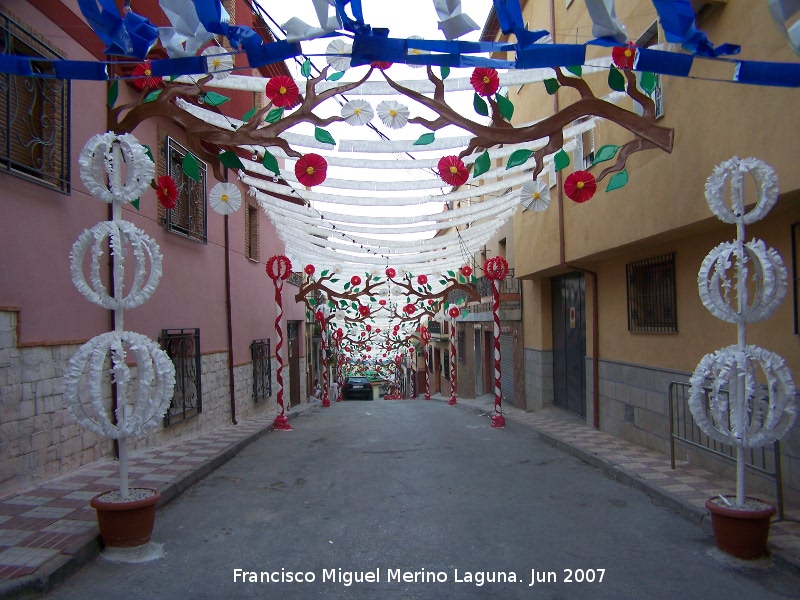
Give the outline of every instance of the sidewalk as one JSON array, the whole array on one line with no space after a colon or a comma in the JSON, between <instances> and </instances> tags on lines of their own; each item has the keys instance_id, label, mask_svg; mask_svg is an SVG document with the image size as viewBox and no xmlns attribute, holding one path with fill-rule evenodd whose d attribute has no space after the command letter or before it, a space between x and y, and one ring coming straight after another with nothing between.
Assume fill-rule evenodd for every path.
<instances>
[{"instance_id":1,"label":"sidewalk","mask_svg":"<svg viewBox=\"0 0 800 600\"><path fill-rule=\"evenodd\" d=\"M509 427L522 424L536 430L545 441L605 471L608 475L642 491L653 499L684 517L699 524L712 536L710 518L704 506L706 499L719 493L735 489L735 481L723 478L685 462L676 461L676 468L672 470L669 457L587 426L584 421L555 407L532 413L504 404L503 411ZM771 523L768 549L775 559L800 570L800 507L784 504L784 520ZM458 405L487 414L494 414L494 395L488 394L475 399L458 399ZM442 401L450 400L448 395L435 394L432 399ZM774 502L768 494L758 494L765 499Z\"/></svg>"}]
</instances>

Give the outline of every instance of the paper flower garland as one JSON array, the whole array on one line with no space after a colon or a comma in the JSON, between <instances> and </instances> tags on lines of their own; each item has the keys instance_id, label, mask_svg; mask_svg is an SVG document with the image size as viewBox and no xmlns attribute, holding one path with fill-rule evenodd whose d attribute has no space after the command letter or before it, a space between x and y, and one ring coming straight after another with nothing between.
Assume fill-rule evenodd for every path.
<instances>
[{"instance_id":1,"label":"paper flower garland","mask_svg":"<svg viewBox=\"0 0 800 600\"><path fill-rule=\"evenodd\" d=\"M377 111L378 115L385 125L393 129L399 129L403 127L407 124L409 116L409 109L404 105L398 102L391 100L384 100L377 107Z\"/></svg>"},{"instance_id":2,"label":"paper flower garland","mask_svg":"<svg viewBox=\"0 0 800 600\"><path fill-rule=\"evenodd\" d=\"M633 69L636 57L636 46L632 43L630 43L626 46L615 46L612 50L612 60L615 66L621 69Z\"/></svg>"},{"instance_id":3,"label":"paper flower garland","mask_svg":"<svg viewBox=\"0 0 800 600\"><path fill-rule=\"evenodd\" d=\"M307 275L312 276L315 272L315 268L313 264L307 264L304 269L304 271Z\"/></svg>"},{"instance_id":4,"label":"paper flower garland","mask_svg":"<svg viewBox=\"0 0 800 600\"><path fill-rule=\"evenodd\" d=\"M328 44L326 51L326 61L332 68L339 72L343 72L350 68L351 64L352 45L345 42L339 39L335 39Z\"/></svg>"},{"instance_id":5,"label":"paper flower garland","mask_svg":"<svg viewBox=\"0 0 800 600\"><path fill-rule=\"evenodd\" d=\"M500 85L499 77L497 71L492 68L485 68L479 67L474 70L470 78L470 83L477 94L488 97L496 93Z\"/></svg>"},{"instance_id":6,"label":"paper flower garland","mask_svg":"<svg viewBox=\"0 0 800 600\"><path fill-rule=\"evenodd\" d=\"M158 178L157 182L156 195L159 202L165 209L173 209L177 206L178 190L176 184L172 177L168 175L165 175Z\"/></svg>"},{"instance_id":7,"label":"paper flower garland","mask_svg":"<svg viewBox=\"0 0 800 600\"><path fill-rule=\"evenodd\" d=\"M473 273L472 268L468 265L463 265L460 270L463 275L463 276L468 277Z\"/></svg>"},{"instance_id":8,"label":"paper flower garland","mask_svg":"<svg viewBox=\"0 0 800 600\"><path fill-rule=\"evenodd\" d=\"M396 275L396 270L390 267L385 270L386 277L390 278L394 278Z\"/></svg>"},{"instance_id":9,"label":"paper flower garland","mask_svg":"<svg viewBox=\"0 0 800 600\"><path fill-rule=\"evenodd\" d=\"M485 275L488 279L497 281L505 279L509 271L509 266L507 261L501 256L496 256L486 260L484 264L484 271Z\"/></svg>"},{"instance_id":10,"label":"paper flower garland","mask_svg":"<svg viewBox=\"0 0 800 600\"><path fill-rule=\"evenodd\" d=\"M242 197L241 192L235 184L222 182L215 185L209 192L209 202L213 210L219 214L228 215L238 210L242 202Z\"/></svg>"},{"instance_id":11,"label":"paper flower garland","mask_svg":"<svg viewBox=\"0 0 800 600\"><path fill-rule=\"evenodd\" d=\"M295 164L295 174L299 182L306 187L310 187L321 184L326 178L327 163L324 158L319 155L313 153L309 153L300 158Z\"/></svg>"},{"instance_id":12,"label":"paper flower garland","mask_svg":"<svg viewBox=\"0 0 800 600\"><path fill-rule=\"evenodd\" d=\"M549 206L550 200L550 195L549 186L544 181L538 180L527 182L523 185L520 194L521 202L525 210L530 210L534 212L542 212Z\"/></svg>"},{"instance_id":13,"label":"paper flower garland","mask_svg":"<svg viewBox=\"0 0 800 600\"><path fill-rule=\"evenodd\" d=\"M210 46L202 51L201 55L206 57L207 67L207 71L212 75L215 80L221 80L228 77L234 67L234 60L232 55L224 48L217 46Z\"/></svg>"},{"instance_id":14,"label":"paper flower garland","mask_svg":"<svg viewBox=\"0 0 800 600\"><path fill-rule=\"evenodd\" d=\"M582 203L587 201L592 198L596 190L597 186L595 178L592 174L586 171L575 171L568 176L564 183L564 191L570 199L578 203Z\"/></svg>"},{"instance_id":15,"label":"paper flower garland","mask_svg":"<svg viewBox=\"0 0 800 600\"><path fill-rule=\"evenodd\" d=\"M357 286L361 284L361 279L358 275L354 275L353 277L352 275L350 282L352 286Z\"/></svg>"},{"instance_id":16,"label":"paper flower garland","mask_svg":"<svg viewBox=\"0 0 800 600\"><path fill-rule=\"evenodd\" d=\"M89 139L79 155L80 177L90 194L108 203L115 201L126 203L139 198L150 186L155 170L154 162L147 156L144 148L132 134L118 135L112 132L102 134L98 134Z\"/></svg>"},{"instance_id":17,"label":"paper flower garland","mask_svg":"<svg viewBox=\"0 0 800 600\"><path fill-rule=\"evenodd\" d=\"M275 107L286 108L294 106L297 101L299 94L299 89L292 78L284 75L280 75L270 79L267 84L264 92Z\"/></svg>"},{"instance_id":18,"label":"paper flower garland","mask_svg":"<svg viewBox=\"0 0 800 600\"><path fill-rule=\"evenodd\" d=\"M152 75L152 66L150 61L145 61L145 62L137 64L132 73L133 78L132 82L138 89L142 90L146 88L156 88L162 86L162 77Z\"/></svg>"},{"instance_id":19,"label":"paper flower garland","mask_svg":"<svg viewBox=\"0 0 800 600\"><path fill-rule=\"evenodd\" d=\"M356 99L347 102L341 109L341 115L350 126L359 126L364 125L370 122L374 116L374 112L369 102L360 99Z\"/></svg>"},{"instance_id":20,"label":"paper flower garland","mask_svg":"<svg viewBox=\"0 0 800 600\"><path fill-rule=\"evenodd\" d=\"M459 186L464 184L469 178L469 172L461 159L456 156L446 156L438 161L438 169L440 178L445 182L453 186Z\"/></svg>"}]
</instances>

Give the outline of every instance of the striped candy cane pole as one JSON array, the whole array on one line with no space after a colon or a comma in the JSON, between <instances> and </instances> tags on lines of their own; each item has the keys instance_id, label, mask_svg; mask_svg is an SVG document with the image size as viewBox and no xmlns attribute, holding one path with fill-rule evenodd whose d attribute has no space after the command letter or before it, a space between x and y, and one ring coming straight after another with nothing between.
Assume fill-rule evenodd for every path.
<instances>
[{"instance_id":1,"label":"striped candy cane pole","mask_svg":"<svg viewBox=\"0 0 800 600\"><path fill-rule=\"evenodd\" d=\"M292 430L285 415L285 408L283 398L283 379L282 375L283 363L283 331L281 324L283 314L282 305L282 284L291 272L291 263L287 257L278 255L271 257L267 263L267 274L273 281L275 289L275 296L276 312L275 327L278 337L278 341L275 349L276 359L278 363L276 378L278 385L277 401L281 411L274 421L274 430Z\"/></svg>"},{"instance_id":2,"label":"striped candy cane pole","mask_svg":"<svg viewBox=\"0 0 800 600\"><path fill-rule=\"evenodd\" d=\"M508 264L502 256L497 256L486 260L484 264L484 271L487 278L491 280L492 284L493 310L494 356L494 375L495 413L492 417L492 428L506 428L506 421L502 413L501 362L500 335L501 331L499 314L500 300L498 282L506 277L508 273Z\"/></svg>"},{"instance_id":3,"label":"striped candy cane pole","mask_svg":"<svg viewBox=\"0 0 800 600\"><path fill-rule=\"evenodd\" d=\"M428 361L429 360L428 347L426 343L425 348L425 400L430 400L431 396L430 395L429 372Z\"/></svg>"},{"instance_id":4,"label":"striped candy cane pole","mask_svg":"<svg viewBox=\"0 0 800 600\"><path fill-rule=\"evenodd\" d=\"M330 407L331 403L329 397L329 381L327 361L327 347L325 337L325 320L322 321L323 326L321 334L322 366L323 388L323 396L322 407Z\"/></svg>"},{"instance_id":5,"label":"striped candy cane pole","mask_svg":"<svg viewBox=\"0 0 800 600\"><path fill-rule=\"evenodd\" d=\"M411 366L411 374L410 383L409 398L416 398L416 366L414 358L414 348L412 345L409 349L410 362Z\"/></svg>"},{"instance_id":6,"label":"striped candy cane pole","mask_svg":"<svg viewBox=\"0 0 800 600\"><path fill-rule=\"evenodd\" d=\"M450 389L451 393L448 405L457 405L456 390L456 362L455 357L456 353L455 336L455 320L451 318L450 325Z\"/></svg>"}]
</instances>

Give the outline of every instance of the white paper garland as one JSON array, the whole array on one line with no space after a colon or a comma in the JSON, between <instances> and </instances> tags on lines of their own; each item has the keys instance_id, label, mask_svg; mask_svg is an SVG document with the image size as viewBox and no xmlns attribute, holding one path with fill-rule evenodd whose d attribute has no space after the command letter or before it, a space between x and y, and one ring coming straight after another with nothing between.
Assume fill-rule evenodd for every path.
<instances>
[{"instance_id":1,"label":"white paper garland","mask_svg":"<svg viewBox=\"0 0 800 600\"><path fill-rule=\"evenodd\" d=\"M118 135L112 132L94 135L86 144L79 155L80 175L82 181L92 195L108 203L115 201L126 203L137 199L149 188L155 172L155 165L146 154L145 149L134 136L127 134ZM118 161L124 161L124 166Z\"/></svg>"}]
</instances>

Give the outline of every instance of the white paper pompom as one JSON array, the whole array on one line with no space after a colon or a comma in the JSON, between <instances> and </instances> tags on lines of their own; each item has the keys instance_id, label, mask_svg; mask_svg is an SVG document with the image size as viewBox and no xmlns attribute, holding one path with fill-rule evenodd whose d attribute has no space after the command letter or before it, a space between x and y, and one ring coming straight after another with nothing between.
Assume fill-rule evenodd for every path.
<instances>
[{"instance_id":1,"label":"white paper pompom","mask_svg":"<svg viewBox=\"0 0 800 600\"><path fill-rule=\"evenodd\" d=\"M234 67L234 60L232 55L224 48L216 46L210 46L203 50L201 54L206 57L207 67L207 72L211 74L215 80L219 80L227 78L231 73L231 71Z\"/></svg>"},{"instance_id":2,"label":"white paper pompom","mask_svg":"<svg viewBox=\"0 0 800 600\"><path fill-rule=\"evenodd\" d=\"M550 193L548 185L544 181L539 180L526 182L522 187L520 193L520 199L524 209L536 212L542 212L549 206L550 200Z\"/></svg>"},{"instance_id":3,"label":"white paper pompom","mask_svg":"<svg viewBox=\"0 0 800 600\"><path fill-rule=\"evenodd\" d=\"M409 116L409 109L404 105L398 102L391 100L384 100L377 107L377 113L385 125L393 129L399 129L407 124Z\"/></svg>"},{"instance_id":4,"label":"white paper pompom","mask_svg":"<svg viewBox=\"0 0 800 600\"><path fill-rule=\"evenodd\" d=\"M89 139L79 155L80 175L83 183L92 195L108 203L115 201L124 203L136 200L149 188L155 172L154 162L147 156L144 148L132 134L117 135L113 131L102 134L98 134Z\"/></svg>"},{"instance_id":5,"label":"white paper pompom","mask_svg":"<svg viewBox=\"0 0 800 600\"><path fill-rule=\"evenodd\" d=\"M326 50L326 60L332 68L339 72L343 72L350 68L352 49L352 45L345 42L339 39L336 39L330 42Z\"/></svg>"},{"instance_id":6,"label":"white paper pompom","mask_svg":"<svg viewBox=\"0 0 800 600\"><path fill-rule=\"evenodd\" d=\"M374 116L374 112L371 105L366 101L359 99L348 101L341 109L341 114L348 124L352 126L359 126L364 125L370 122Z\"/></svg>"},{"instance_id":7,"label":"white paper pompom","mask_svg":"<svg viewBox=\"0 0 800 600\"><path fill-rule=\"evenodd\" d=\"M218 183L209 191L209 202L213 210L219 214L228 215L238 210L242 202L242 196L241 192L237 186L231 183Z\"/></svg>"}]
</instances>

